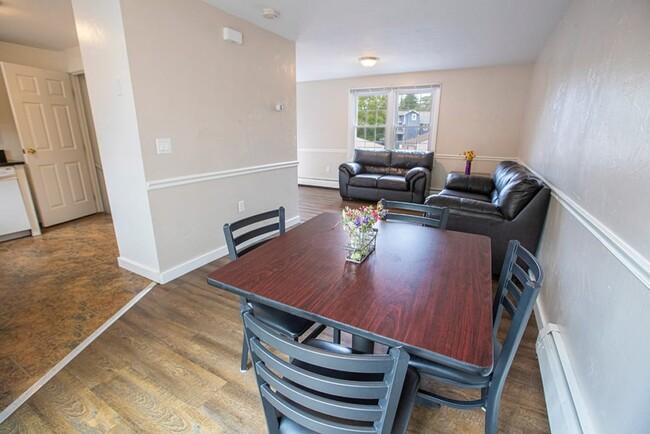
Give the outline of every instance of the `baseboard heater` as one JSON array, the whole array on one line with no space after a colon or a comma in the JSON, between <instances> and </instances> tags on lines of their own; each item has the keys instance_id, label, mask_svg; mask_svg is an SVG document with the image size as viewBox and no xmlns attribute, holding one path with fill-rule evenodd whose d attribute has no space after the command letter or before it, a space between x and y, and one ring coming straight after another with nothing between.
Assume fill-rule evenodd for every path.
<instances>
[{"instance_id":1,"label":"baseboard heater","mask_svg":"<svg viewBox=\"0 0 650 434\"><path fill-rule=\"evenodd\" d=\"M562 337L562 334L556 324L549 323L540 330L536 345L551 431L555 434L593 433L589 425L589 421Z\"/></svg>"}]
</instances>

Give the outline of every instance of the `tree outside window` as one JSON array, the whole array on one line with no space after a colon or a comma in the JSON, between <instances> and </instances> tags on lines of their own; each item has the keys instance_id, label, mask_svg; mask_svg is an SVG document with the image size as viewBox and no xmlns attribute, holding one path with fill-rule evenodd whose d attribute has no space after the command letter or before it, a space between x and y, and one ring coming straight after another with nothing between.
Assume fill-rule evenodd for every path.
<instances>
[{"instance_id":1,"label":"tree outside window","mask_svg":"<svg viewBox=\"0 0 650 434\"><path fill-rule=\"evenodd\" d=\"M387 114L387 95L363 95L357 97L357 113L355 129L355 147L365 149L372 149L383 148L385 145L385 137Z\"/></svg>"}]
</instances>

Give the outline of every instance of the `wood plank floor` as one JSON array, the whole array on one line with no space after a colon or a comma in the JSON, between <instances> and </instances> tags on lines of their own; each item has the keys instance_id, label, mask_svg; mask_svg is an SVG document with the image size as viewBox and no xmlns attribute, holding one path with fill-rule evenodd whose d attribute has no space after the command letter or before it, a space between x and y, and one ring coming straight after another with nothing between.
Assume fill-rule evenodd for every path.
<instances>
[{"instance_id":1,"label":"wood plank floor","mask_svg":"<svg viewBox=\"0 0 650 434\"><path fill-rule=\"evenodd\" d=\"M252 369L244 375L238 371L242 336L237 297L206 285L205 275L228 261L224 257L169 283L157 286L1 425L0 432L109 432L113 433L134 432L255 433L266 431ZM510 433L549 433L539 371L534 348L536 329L531 321L505 387L500 417L500 431ZM417 406L408 429L412 433L480 433L483 428L483 412L425 408ZM342 202L334 190L300 187L300 212L304 219L324 211L339 211L344 204L356 207L357 203Z\"/></svg>"},{"instance_id":2,"label":"wood plank floor","mask_svg":"<svg viewBox=\"0 0 650 434\"><path fill-rule=\"evenodd\" d=\"M118 252L111 217L105 214L98 214L82 219L45 229L42 236L28 237L0 243L0 353L0 409L4 409L151 282L119 267L117 263Z\"/></svg>"}]
</instances>

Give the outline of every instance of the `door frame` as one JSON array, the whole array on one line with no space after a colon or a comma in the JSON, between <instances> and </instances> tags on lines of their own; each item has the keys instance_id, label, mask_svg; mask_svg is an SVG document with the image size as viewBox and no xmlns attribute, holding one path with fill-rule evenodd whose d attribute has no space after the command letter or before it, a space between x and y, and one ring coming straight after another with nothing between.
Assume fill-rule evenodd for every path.
<instances>
[{"instance_id":1,"label":"door frame","mask_svg":"<svg viewBox=\"0 0 650 434\"><path fill-rule=\"evenodd\" d=\"M97 176L97 168L95 162L94 154L92 150L90 135L88 128L88 120L85 114L85 107L81 93L80 75L84 74L84 70L68 73L71 77L72 88L74 99L76 104L85 156L89 168L91 185L92 187L94 200L97 212L105 212L103 204L101 191L99 187L99 182Z\"/></svg>"}]
</instances>

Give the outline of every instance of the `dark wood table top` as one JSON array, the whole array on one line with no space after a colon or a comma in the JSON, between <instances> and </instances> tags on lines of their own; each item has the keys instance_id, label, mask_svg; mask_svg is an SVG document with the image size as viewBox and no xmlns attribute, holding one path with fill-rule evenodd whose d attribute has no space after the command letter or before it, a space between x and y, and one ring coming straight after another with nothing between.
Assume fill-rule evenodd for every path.
<instances>
[{"instance_id":1,"label":"dark wood table top","mask_svg":"<svg viewBox=\"0 0 650 434\"><path fill-rule=\"evenodd\" d=\"M361 264L346 262L344 249L348 236L341 226L334 227L340 219L340 214L326 213L314 218L210 274L207 283L234 293L391 346L402 345L408 352L473 372L489 373L492 367L492 291L490 238L483 236L435 229L402 222L380 222L376 250Z\"/></svg>"}]
</instances>

